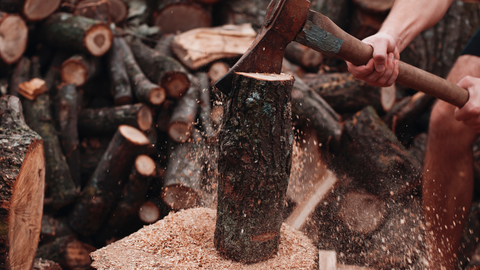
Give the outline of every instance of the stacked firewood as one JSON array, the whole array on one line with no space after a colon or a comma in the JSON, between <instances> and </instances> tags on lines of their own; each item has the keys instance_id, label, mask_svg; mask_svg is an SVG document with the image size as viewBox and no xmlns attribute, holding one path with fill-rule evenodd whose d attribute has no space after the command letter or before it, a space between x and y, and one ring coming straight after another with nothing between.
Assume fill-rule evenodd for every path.
<instances>
[{"instance_id":1,"label":"stacked firewood","mask_svg":"<svg viewBox=\"0 0 480 270\"><path fill-rule=\"evenodd\" d=\"M2 163L2 176L10 182L0 184L11 187L5 196L0 192L1 205L7 205L0 213L0 222L6 222L5 228L17 228L7 220L14 213L32 216L30 241L22 241L22 248L14 244L20 232L0 236L8 255L30 249L30 254L17 258L0 255L0 267L14 268L23 260L31 264L36 256L35 269L58 269L57 262L64 269L88 269L91 263L89 253L164 217L168 212L197 206L216 207L219 147L226 97L212 86L248 48L263 23L269 0L161 0L157 1L137 0L11 0L0 2L0 127L1 135L24 146L11 157L10 145L2 143L1 154L16 162ZM352 77L347 71L345 63L292 42L286 49L283 72L295 75L292 96L292 117L300 147L313 149L312 155L322 163L322 173L311 173L316 177L291 177L285 217L287 223L307 234L320 249L336 251L339 263L367 266L377 269L422 269L423 235L420 202L421 172L429 114L434 98L397 85L387 88L373 87ZM442 21L416 38L401 55L402 60L444 77L462 48L479 25L479 3L459 1L453 4ZM346 31L361 39L376 32L393 4L393 0L313 0L311 8L329 17ZM462 267L468 265L477 245L478 220L472 214L459 255ZM27 192L19 186L21 175L37 174L35 189L42 189L45 179L45 193L30 191L24 199L38 204L18 210L22 202L15 198ZM33 162L45 170L30 172L19 169L22 163ZM476 176L480 181L480 158L476 158ZM293 161L312 165L311 158L299 159ZM41 163L42 150L46 161ZM41 204L44 195L43 218ZM34 154L39 162L31 161Z\"/></svg>"}]
</instances>

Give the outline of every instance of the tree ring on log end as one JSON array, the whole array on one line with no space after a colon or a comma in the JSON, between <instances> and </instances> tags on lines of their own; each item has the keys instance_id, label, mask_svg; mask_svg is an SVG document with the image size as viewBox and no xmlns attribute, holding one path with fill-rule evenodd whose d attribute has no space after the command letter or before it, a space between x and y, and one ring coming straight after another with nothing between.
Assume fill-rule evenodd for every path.
<instances>
[{"instance_id":1,"label":"tree ring on log end","mask_svg":"<svg viewBox=\"0 0 480 270\"><path fill-rule=\"evenodd\" d=\"M191 208L198 205L200 199L198 194L192 189L187 187L180 184L174 184L164 188L161 194L161 197L165 204L167 204L171 209L177 210Z\"/></svg>"},{"instance_id":2,"label":"tree ring on log end","mask_svg":"<svg viewBox=\"0 0 480 270\"><path fill-rule=\"evenodd\" d=\"M168 129L168 133L170 137L171 138L175 141L178 142L182 142L182 143L186 141L191 137L193 130L193 128L191 124L182 122L174 122L169 125Z\"/></svg>"},{"instance_id":3,"label":"tree ring on log end","mask_svg":"<svg viewBox=\"0 0 480 270\"><path fill-rule=\"evenodd\" d=\"M59 6L62 0L50 0L47 2L40 0L26 0L23 6L23 14L28 21L37 21L42 20L46 18L52 14Z\"/></svg>"},{"instance_id":4,"label":"tree ring on log end","mask_svg":"<svg viewBox=\"0 0 480 270\"><path fill-rule=\"evenodd\" d=\"M91 27L85 34L84 42L87 49L92 55L97 57L101 56L107 52L110 48L112 43L113 35L111 31L107 26L102 24L98 24Z\"/></svg>"},{"instance_id":5,"label":"tree ring on log end","mask_svg":"<svg viewBox=\"0 0 480 270\"><path fill-rule=\"evenodd\" d=\"M177 99L181 98L185 93L190 86L190 81L188 77L185 73L173 72L168 72L162 79L160 83L163 88L167 91L167 95L172 98Z\"/></svg>"},{"instance_id":6,"label":"tree ring on log end","mask_svg":"<svg viewBox=\"0 0 480 270\"><path fill-rule=\"evenodd\" d=\"M118 129L121 134L128 140L133 143L139 145L146 145L150 143L149 139L145 136L142 132L135 128L127 125L120 125Z\"/></svg>"},{"instance_id":7,"label":"tree ring on log end","mask_svg":"<svg viewBox=\"0 0 480 270\"><path fill-rule=\"evenodd\" d=\"M140 155L136 158L135 163L135 167L139 174L143 176L147 177L153 174L156 168L155 163L149 156L144 155Z\"/></svg>"},{"instance_id":8,"label":"tree ring on log end","mask_svg":"<svg viewBox=\"0 0 480 270\"><path fill-rule=\"evenodd\" d=\"M83 62L78 60L79 59L70 59L72 58L68 59L62 64L60 73L62 78L62 81L68 83L75 84L75 86L80 86L84 85L88 78L88 70L84 63Z\"/></svg>"},{"instance_id":9,"label":"tree ring on log end","mask_svg":"<svg viewBox=\"0 0 480 270\"><path fill-rule=\"evenodd\" d=\"M156 221L160 218L160 211L158 207L158 206L151 202L146 202L140 207L139 212L139 219L146 223L152 223Z\"/></svg>"},{"instance_id":10,"label":"tree ring on log end","mask_svg":"<svg viewBox=\"0 0 480 270\"><path fill-rule=\"evenodd\" d=\"M28 29L24 21L20 16L16 15L12 15L3 13L3 19L0 12L0 57L5 63L9 65L16 62L23 54L26 48L27 43Z\"/></svg>"},{"instance_id":11,"label":"tree ring on log end","mask_svg":"<svg viewBox=\"0 0 480 270\"><path fill-rule=\"evenodd\" d=\"M154 17L153 21L153 25L158 26L162 29L163 33L167 34L171 33L184 32L192 29L206 27L211 27L211 18L209 13L204 9L198 5L194 4L184 4L180 3L178 4L173 4L169 5L163 9L156 15ZM185 20L186 17L189 20Z\"/></svg>"},{"instance_id":12,"label":"tree ring on log end","mask_svg":"<svg viewBox=\"0 0 480 270\"><path fill-rule=\"evenodd\" d=\"M149 100L152 105L160 105L165 101L166 95L165 91L163 88L159 87L159 88L152 89L149 96Z\"/></svg>"},{"instance_id":13,"label":"tree ring on log end","mask_svg":"<svg viewBox=\"0 0 480 270\"><path fill-rule=\"evenodd\" d=\"M352 191L345 195L341 203L339 211L339 217L350 230L357 233L370 233L378 229L381 225L387 212L385 203L372 194L354 191Z\"/></svg>"},{"instance_id":14,"label":"tree ring on log end","mask_svg":"<svg viewBox=\"0 0 480 270\"><path fill-rule=\"evenodd\" d=\"M149 130L151 128L153 119L152 114L148 106L142 106L142 108L140 108L137 114L137 121L139 129L143 131Z\"/></svg>"}]
</instances>

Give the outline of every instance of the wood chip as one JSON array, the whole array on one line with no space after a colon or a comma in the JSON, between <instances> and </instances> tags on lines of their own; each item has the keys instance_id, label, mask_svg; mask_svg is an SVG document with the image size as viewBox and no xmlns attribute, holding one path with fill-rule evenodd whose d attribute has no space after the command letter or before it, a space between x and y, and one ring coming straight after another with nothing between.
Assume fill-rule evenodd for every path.
<instances>
[{"instance_id":1,"label":"wood chip","mask_svg":"<svg viewBox=\"0 0 480 270\"><path fill-rule=\"evenodd\" d=\"M37 96L43 93L47 90L46 84L44 80L38 78L34 78L29 81L25 82L24 82L18 85L18 90L17 90L21 95L30 100L34 100Z\"/></svg>"}]
</instances>

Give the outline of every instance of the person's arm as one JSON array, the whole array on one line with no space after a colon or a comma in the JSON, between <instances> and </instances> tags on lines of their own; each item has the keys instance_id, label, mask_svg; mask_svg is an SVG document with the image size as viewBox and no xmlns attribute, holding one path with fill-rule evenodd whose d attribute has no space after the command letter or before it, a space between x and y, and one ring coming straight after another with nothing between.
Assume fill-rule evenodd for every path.
<instances>
[{"instance_id":1,"label":"person's arm","mask_svg":"<svg viewBox=\"0 0 480 270\"><path fill-rule=\"evenodd\" d=\"M382 25L378 33L363 40L366 43L372 46L374 50L372 59L365 66L356 66L347 62L349 70L356 78L361 79L373 85L384 87L393 84L398 75L398 65L399 53L421 32L437 23L443 16L453 1L453 0L396 0L389 14Z\"/></svg>"}]
</instances>

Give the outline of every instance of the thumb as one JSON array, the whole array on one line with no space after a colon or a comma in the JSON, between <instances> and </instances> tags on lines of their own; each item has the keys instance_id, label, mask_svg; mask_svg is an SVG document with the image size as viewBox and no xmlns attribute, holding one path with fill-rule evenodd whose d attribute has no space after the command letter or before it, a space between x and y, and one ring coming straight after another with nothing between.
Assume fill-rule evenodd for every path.
<instances>
[{"instance_id":1,"label":"thumb","mask_svg":"<svg viewBox=\"0 0 480 270\"><path fill-rule=\"evenodd\" d=\"M379 39L375 44L373 52L373 57L375 69L378 72L383 72L385 71L385 67L387 63L388 51L388 41L383 39Z\"/></svg>"}]
</instances>

